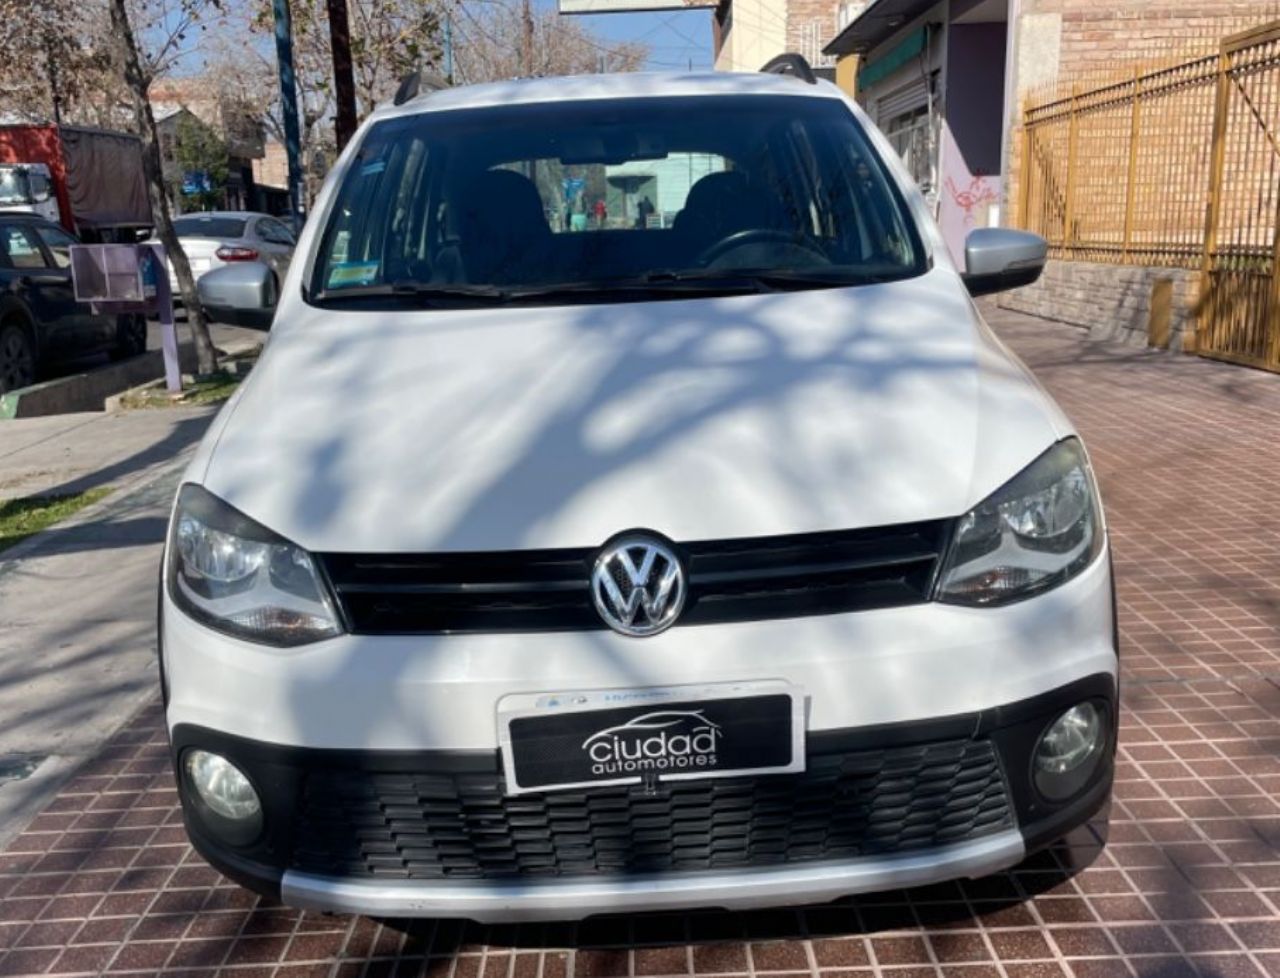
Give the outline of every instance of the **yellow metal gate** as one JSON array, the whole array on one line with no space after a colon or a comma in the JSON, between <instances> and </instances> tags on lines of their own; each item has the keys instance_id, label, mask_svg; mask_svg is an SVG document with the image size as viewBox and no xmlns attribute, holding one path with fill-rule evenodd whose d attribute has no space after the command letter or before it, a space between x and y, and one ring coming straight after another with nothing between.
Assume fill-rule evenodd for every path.
<instances>
[{"instance_id":1,"label":"yellow metal gate","mask_svg":"<svg viewBox=\"0 0 1280 978\"><path fill-rule=\"evenodd\" d=\"M1208 209L1203 260L1203 288L1197 338L1199 351L1204 355L1280 371L1280 112L1280 24L1270 26L1225 40L1219 58Z\"/></svg>"},{"instance_id":2,"label":"yellow metal gate","mask_svg":"<svg viewBox=\"0 0 1280 978\"><path fill-rule=\"evenodd\" d=\"M1058 259L1186 269L1200 272L1195 336L1183 340L1202 355L1280 371L1280 98L1280 25L1280 21L1223 40L1215 54L1155 69L1140 69L1102 86L1061 88L1026 104L1018 179L1021 224L1049 239L1051 255Z\"/></svg>"}]
</instances>

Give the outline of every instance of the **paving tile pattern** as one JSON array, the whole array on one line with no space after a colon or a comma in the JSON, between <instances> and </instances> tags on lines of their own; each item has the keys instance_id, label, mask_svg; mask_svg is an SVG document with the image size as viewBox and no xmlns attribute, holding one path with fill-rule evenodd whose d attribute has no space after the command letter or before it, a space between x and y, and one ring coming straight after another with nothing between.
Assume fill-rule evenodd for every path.
<instances>
[{"instance_id":1,"label":"paving tile pattern","mask_svg":"<svg viewBox=\"0 0 1280 978\"><path fill-rule=\"evenodd\" d=\"M922 978L941 975L975 978L1280 976L1280 378L1204 361L1089 343L1074 330L994 311L991 321L1051 389L1088 439L1109 507L1118 576L1125 679L1119 776L1111 815L1009 872L991 878L870 896L823 907L741 914L714 912L594 919L577 924L483 927L455 922L402 922L302 913L270 904L223 880L190 851L180 824L158 706L143 711L0 856L0 975L130 974L308 976L430 975L434 978L622 978L677 975Z\"/></svg>"}]
</instances>

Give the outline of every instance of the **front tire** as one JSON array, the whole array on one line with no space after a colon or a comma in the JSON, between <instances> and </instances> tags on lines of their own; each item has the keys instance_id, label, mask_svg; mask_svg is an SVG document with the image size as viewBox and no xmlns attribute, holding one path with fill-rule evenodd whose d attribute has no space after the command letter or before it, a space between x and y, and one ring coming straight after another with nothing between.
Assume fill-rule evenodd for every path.
<instances>
[{"instance_id":1,"label":"front tire","mask_svg":"<svg viewBox=\"0 0 1280 978\"><path fill-rule=\"evenodd\" d=\"M141 314L120 314L117 321L116 340L111 352L112 359L121 360L140 355L146 351L148 327L146 317Z\"/></svg>"},{"instance_id":2,"label":"front tire","mask_svg":"<svg viewBox=\"0 0 1280 978\"><path fill-rule=\"evenodd\" d=\"M37 356L31 334L24 324L12 320L0 326L0 393L5 393L32 385L35 380Z\"/></svg>"}]
</instances>

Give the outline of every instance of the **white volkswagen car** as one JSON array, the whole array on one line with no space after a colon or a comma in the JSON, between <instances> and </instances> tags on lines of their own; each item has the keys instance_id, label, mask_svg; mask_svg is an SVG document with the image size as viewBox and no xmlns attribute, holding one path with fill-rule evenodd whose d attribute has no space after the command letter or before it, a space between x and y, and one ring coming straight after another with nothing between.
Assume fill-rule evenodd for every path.
<instances>
[{"instance_id":1,"label":"white volkswagen car","mask_svg":"<svg viewBox=\"0 0 1280 978\"><path fill-rule=\"evenodd\" d=\"M1118 709L1113 587L1104 520L1087 454L1070 422L984 323L970 296L1034 280L1044 262L1044 241L1015 231L973 231L964 273L954 267L923 202L885 140L835 86L774 74L610 75L503 83L402 97L367 120L328 178L278 295L261 265L217 270L201 281L214 314L275 316L261 363L210 429L176 497L164 569L161 629L166 714L188 830L197 849L228 876L294 906L385 915L520 920L682 907L802 904L867 891L987 874L1015 864L1096 814L1110 795ZM567 196L583 194L621 216L647 197L665 219L600 227L563 221Z\"/></svg>"}]
</instances>

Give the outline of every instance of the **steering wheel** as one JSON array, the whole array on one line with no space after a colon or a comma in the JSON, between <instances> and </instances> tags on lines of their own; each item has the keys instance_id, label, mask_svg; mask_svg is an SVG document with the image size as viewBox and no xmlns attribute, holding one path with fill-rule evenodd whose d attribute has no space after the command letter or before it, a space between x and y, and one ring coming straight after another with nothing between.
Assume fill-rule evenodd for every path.
<instances>
[{"instance_id":1,"label":"steering wheel","mask_svg":"<svg viewBox=\"0 0 1280 978\"><path fill-rule=\"evenodd\" d=\"M696 263L703 266L711 264L729 252L751 244L775 243L789 245L809 252L826 261L828 257L816 244L803 238L798 238L794 233L776 229L758 228L748 228L731 234L708 247L697 256Z\"/></svg>"}]
</instances>

